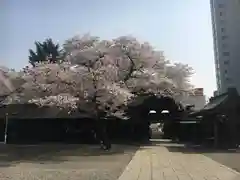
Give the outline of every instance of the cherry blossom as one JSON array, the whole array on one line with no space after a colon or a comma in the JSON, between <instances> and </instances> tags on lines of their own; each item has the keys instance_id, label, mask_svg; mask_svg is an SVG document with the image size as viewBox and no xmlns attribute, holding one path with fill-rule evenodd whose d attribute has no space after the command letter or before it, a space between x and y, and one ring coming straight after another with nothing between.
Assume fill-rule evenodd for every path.
<instances>
[{"instance_id":1,"label":"cherry blossom","mask_svg":"<svg viewBox=\"0 0 240 180\"><path fill-rule=\"evenodd\" d=\"M180 63L171 65L164 55L162 51L155 50L150 44L145 42L141 43L136 38L129 36L124 36L111 40L102 40L98 37L89 34L82 36L75 36L65 41L63 48L67 57L58 63L50 63L48 62L38 63L33 67L26 67L18 72L10 70L6 68L0 68L0 83L1 85L0 96L9 95L3 103L34 103L40 106L55 106L73 109L86 107L90 104L99 110L107 111L109 113L121 113L119 107L127 104L130 99L134 96L134 92L140 91L151 92L157 94L162 94L167 92L174 96L174 94L189 90L192 86L189 82L189 78L192 74L192 69L188 66Z\"/></svg>"}]
</instances>

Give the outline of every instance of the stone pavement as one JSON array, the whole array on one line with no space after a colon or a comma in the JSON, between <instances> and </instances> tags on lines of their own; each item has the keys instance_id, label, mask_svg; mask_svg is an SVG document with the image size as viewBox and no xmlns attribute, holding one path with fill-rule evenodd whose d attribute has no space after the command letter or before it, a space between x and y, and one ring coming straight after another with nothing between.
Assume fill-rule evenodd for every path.
<instances>
[{"instance_id":1,"label":"stone pavement","mask_svg":"<svg viewBox=\"0 0 240 180\"><path fill-rule=\"evenodd\" d=\"M138 150L132 160L128 165L118 180L240 180L240 173L237 172L227 167L222 165L203 155L194 153L172 152L169 151L166 144L160 144L162 145L144 146Z\"/></svg>"}]
</instances>

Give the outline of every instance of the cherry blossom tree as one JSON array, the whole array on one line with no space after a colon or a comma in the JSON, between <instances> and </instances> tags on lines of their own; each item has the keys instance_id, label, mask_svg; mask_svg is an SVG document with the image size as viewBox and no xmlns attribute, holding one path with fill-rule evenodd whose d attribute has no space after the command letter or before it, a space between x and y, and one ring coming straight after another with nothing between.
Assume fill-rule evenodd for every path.
<instances>
[{"instance_id":1,"label":"cherry blossom tree","mask_svg":"<svg viewBox=\"0 0 240 180\"><path fill-rule=\"evenodd\" d=\"M9 89L9 93L12 92L10 96L8 96L5 102L10 103L18 103L22 102L35 103L41 106L57 106L63 108L75 109L79 106L83 106L90 103L97 103L99 110L115 110L118 106L127 102L127 100L132 95L127 90L122 88L118 83L111 81L108 75L109 72L103 68L92 70L89 68L82 66L74 65L74 66L69 63L52 64L46 63L41 63L32 68L26 68L19 72L9 72L5 73L5 79L12 83L10 87L14 85L14 89Z\"/></svg>"},{"instance_id":2,"label":"cherry blossom tree","mask_svg":"<svg viewBox=\"0 0 240 180\"><path fill-rule=\"evenodd\" d=\"M123 36L109 41L105 40L101 40L97 37L87 34L83 36L76 36L65 41L63 48L67 56L62 62L53 64L46 62L36 64L36 67L28 67L19 72L11 71L2 71L2 77L5 76L1 80L12 93L7 100L9 103L18 102L32 102L41 105L55 105L65 108L76 108L80 103L97 104L97 108L101 110L108 110L110 113L116 111L121 104L125 104L129 98L133 96L133 93L141 91L159 94L169 93L173 95L185 90L189 90L190 85L188 79L191 75L192 71L187 65L179 64L171 65L165 58L162 52L155 50L149 43L141 43L131 36ZM13 92L14 88L18 92Z\"/></svg>"},{"instance_id":3,"label":"cherry blossom tree","mask_svg":"<svg viewBox=\"0 0 240 180\"><path fill-rule=\"evenodd\" d=\"M55 63L47 62L35 63L33 67L26 67L18 72L4 68L0 68L0 84L2 85L0 91L0 97L6 97L3 103L34 103L40 106L55 106L66 109L86 111L94 115L96 120L101 119L102 112L108 115L123 115L123 106L127 105L129 100L135 96L139 92L149 93L158 95L161 94L167 94L173 96L184 91L189 91L190 87L189 78L192 74L192 69L186 65L180 63L171 65L165 58L162 51L157 51L147 42L142 43L133 37L129 36L124 36L111 40L100 40L100 38L87 34L83 36L76 36L65 41L63 48L65 54L65 58Z\"/></svg>"},{"instance_id":4,"label":"cherry blossom tree","mask_svg":"<svg viewBox=\"0 0 240 180\"><path fill-rule=\"evenodd\" d=\"M84 110L94 115L96 122L96 128L95 130L103 144L110 149L110 143L108 140L104 124L101 119L102 119L101 113L104 113L108 115L115 115L123 113L123 111L121 112L119 107L127 103L127 101L131 98L132 94L119 83L115 81L114 75L110 74L112 68L110 64L98 66L96 61L87 61L87 65L72 64L69 62L65 62L57 64L45 63L35 64L35 67L30 68L28 67L19 72L5 71L1 79L3 83L7 85L9 93L9 96L5 99L4 103L34 103L40 106L55 106L66 109L69 109L70 111L78 109L83 111ZM18 83L15 82L18 78Z\"/></svg>"},{"instance_id":5,"label":"cherry blossom tree","mask_svg":"<svg viewBox=\"0 0 240 180\"><path fill-rule=\"evenodd\" d=\"M189 90L193 89L193 85L191 83L189 79L193 74L193 70L189 65L180 63L176 63L172 65L168 65L166 70L166 74L167 78L171 79L179 90L185 91L189 91Z\"/></svg>"},{"instance_id":6,"label":"cherry blossom tree","mask_svg":"<svg viewBox=\"0 0 240 180\"><path fill-rule=\"evenodd\" d=\"M15 91L15 85L14 87L13 83L17 83L19 80L19 78L15 75L17 75L15 71L6 67L2 66L0 66L0 88L1 86L0 91L0 105L1 103L1 102L13 92ZM8 75L11 74L11 76Z\"/></svg>"},{"instance_id":7,"label":"cherry blossom tree","mask_svg":"<svg viewBox=\"0 0 240 180\"><path fill-rule=\"evenodd\" d=\"M8 78L5 74L9 71L8 68L2 67L1 66L0 73L0 92L1 96L3 96L9 94L10 91L13 91L13 87L12 84Z\"/></svg>"},{"instance_id":8,"label":"cherry blossom tree","mask_svg":"<svg viewBox=\"0 0 240 180\"><path fill-rule=\"evenodd\" d=\"M22 84L14 85L14 89L9 89L10 95L6 98L5 103L16 103L23 102L34 103L43 106L56 106L71 110L79 108L89 111L95 116L97 127L97 131L102 141L109 146L106 133L102 124L98 122L101 118L101 113L103 112L109 115L121 113L119 107L127 103L128 100L132 95L122 82L117 77L115 64L104 62L104 55L99 54L94 58L84 59L84 56L74 57L72 58L78 58L85 61L81 63L76 63L71 59L67 62L50 64L52 63L45 63L35 64L35 66L30 68L28 67L17 73L17 76L13 77L14 73L9 71L5 72L5 77L3 82L6 84L6 79L13 85L16 79L20 79Z\"/></svg>"},{"instance_id":9,"label":"cherry blossom tree","mask_svg":"<svg viewBox=\"0 0 240 180\"><path fill-rule=\"evenodd\" d=\"M114 77L118 82L122 82L131 92L137 92L141 90L148 92L153 92L157 94L166 92L164 90L172 90L178 88L173 79L167 77L168 65L168 61L166 61L164 56L162 52L156 51L154 49L150 44L146 43L140 43L134 38L130 36L124 36L114 39L110 41L100 41L98 37L94 37L89 35L86 35L82 37L76 36L71 39L67 40L64 45L65 52L68 54L67 59L74 63L82 65L86 65L86 61L90 59L94 61L101 56L99 63L109 64L113 65Z\"/></svg>"}]
</instances>

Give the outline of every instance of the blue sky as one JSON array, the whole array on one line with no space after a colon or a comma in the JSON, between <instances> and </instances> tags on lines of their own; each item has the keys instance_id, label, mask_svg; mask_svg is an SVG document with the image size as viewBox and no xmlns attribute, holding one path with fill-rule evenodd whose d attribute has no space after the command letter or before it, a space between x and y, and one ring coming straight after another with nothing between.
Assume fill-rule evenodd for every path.
<instances>
[{"instance_id":1,"label":"blue sky","mask_svg":"<svg viewBox=\"0 0 240 180\"><path fill-rule=\"evenodd\" d=\"M78 33L83 34L89 32L93 35L108 39L123 35L132 35L142 40L150 42L156 49L163 50L168 59L174 62L179 62L186 63L194 68L195 74L192 79L193 84L197 87L204 87L206 95L211 96L216 87L213 51L211 21L209 0L139 0L65 0L0 0L0 64L19 69L26 65L28 60L28 49L33 47L35 39L41 41L48 37L52 38L56 41L62 42L66 39Z\"/></svg>"}]
</instances>

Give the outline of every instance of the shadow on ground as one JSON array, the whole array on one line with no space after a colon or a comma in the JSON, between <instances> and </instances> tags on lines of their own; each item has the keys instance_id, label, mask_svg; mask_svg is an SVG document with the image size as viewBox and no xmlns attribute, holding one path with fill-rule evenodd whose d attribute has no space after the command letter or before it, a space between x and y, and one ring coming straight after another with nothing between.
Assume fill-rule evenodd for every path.
<instances>
[{"instance_id":1,"label":"shadow on ground","mask_svg":"<svg viewBox=\"0 0 240 180\"><path fill-rule=\"evenodd\" d=\"M21 163L29 163L48 164L46 163L55 164L60 163L66 161L84 161L94 159L94 162L98 158L103 158L107 159L108 156L120 155L130 153L135 153L139 147L138 145L113 145L111 150L107 151L101 150L98 145L69 145L63 144L65 145L58 145L55 144L51 145L0 145L0 167L11 166Z\"/></svg>"}]
</instances>

